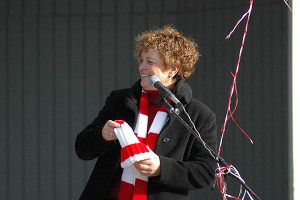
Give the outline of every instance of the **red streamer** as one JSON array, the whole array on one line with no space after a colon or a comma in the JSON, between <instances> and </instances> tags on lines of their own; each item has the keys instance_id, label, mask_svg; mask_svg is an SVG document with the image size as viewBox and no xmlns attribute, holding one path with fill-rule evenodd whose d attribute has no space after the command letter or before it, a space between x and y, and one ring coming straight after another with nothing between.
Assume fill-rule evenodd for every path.
<instances>
[{"instance_id":1,"label":"red streamer","mask_svg":"<svg viewBox=\"0 0 300 200\"><path fill-rule=\"evenodd\" d=\"M250 0L250 5L248 10L240 19L236 24L232 30L226 37L225 39L229 39L230 38L232 34L243 19L247 16L248 16L245 27L242 42L239 53L238 61L237 62L236 69L235 73L231 73L233 77L232 86L231 84L230 94L228 99L228 103L227 110L224 122L221 129L221 133L222 133L220 142L219 146L218 155L220 155L221 151L222 143L226 128L227 123L229 119L232 119L233 121L243 133L250 141L253 145L253 142L246 132L240 127L236 121L233 116L237 108L238 104L238 92L236 84L236 80L238 75L240 65L241 57L243 50L247 33L248 27L249 22L253 5L253 0ZM232 111L231 107L232 101L232 97L235 92L236 97L235 101L235 105Z\"/></svg>"},{"instance_id":2,"label":"red streamer","mask_svg":"<svg viewBox=\"0 0 300 200\"><path fill-rule=\"evenodd\" d=\"M225 178L226 179L229 173L230 174L234 176L235 176L243 182L245 181L240 177L240 176L237 170L230 164L230 165L216 169L219 171L216 174L217 179L216 180L216 186L220 191L222 195L223 200L227 200L227 198L229 198L237 200L243 200L246 195L247 195L253 200L249 193L245 190L244 191L241 185L240 191L237 197L230 195L226 193L227 187Z\"/></svg>"},{"instance_id":3,"label":"red streamer","mask_svg":"<svg viewBox=\"0 0 300 200\"><path fill-rule=\"evenodd\" d=\"M233 119L232 120L236 125L250 141L253 145L253 142L246 132L240 127L236 121L233 116L237 108L238 104L238 92L236 82L238 75L241 59L247 33L248 27L249 22L253 5L253 0L250 0L250 5L248 10L238 21L232 30L226 37L225 39L229 39L237 27L243 19L247 16L247 20L246 23L242 40L242 43L240 48L239 55L236 67L235 73L231 72L232 77L233 75L233 80L231 86L230 93L228 99L228 103L227 110L224 122L221 129L221 134L222 132L220 143L219 145L218 156L220 156L222 144L226 128L226 125L229 119ZM227 198L231 198L233 199L240 200L240 198L238 197L233 196L226 193L226 182L225 178L226 172L227 172L232 168L232 164L222 168L219 168L219 172L216 175L216 185L222 194L223 200L227 200ZM232 110L231 106L233 94L235 94L235 104Z\"/></svg>"},{"instance_id":4,"label":"red streamer","mask_svg":"<svg viewBox=\"0 0 300 200\"><path fill-rule=\"evenodd\" d=\"M288 3L288 0L284 0L284 1L286 5L290 10L292 13L292 10Z\"/></svg>"}]
</instances>

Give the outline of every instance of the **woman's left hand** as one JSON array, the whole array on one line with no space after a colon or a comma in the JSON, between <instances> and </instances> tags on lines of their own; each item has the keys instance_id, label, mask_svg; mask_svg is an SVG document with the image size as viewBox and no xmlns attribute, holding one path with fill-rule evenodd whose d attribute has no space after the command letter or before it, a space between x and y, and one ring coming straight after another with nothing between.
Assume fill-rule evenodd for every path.
<instances>
[{"instance_id":1,"label":"woman's left hand","mask_svg":"<svg viewBox=\"0 0 300 200\"><path fill-rule=\"evenodd\" d=\"M157 176L160 175L160 160L158 156L154 153L153 152L154 156L151 158L147 159L134 163L134 165L136 169L141 175L145 176L149 176L149 177L153 176Z\"/></svg>"}]
</instances>

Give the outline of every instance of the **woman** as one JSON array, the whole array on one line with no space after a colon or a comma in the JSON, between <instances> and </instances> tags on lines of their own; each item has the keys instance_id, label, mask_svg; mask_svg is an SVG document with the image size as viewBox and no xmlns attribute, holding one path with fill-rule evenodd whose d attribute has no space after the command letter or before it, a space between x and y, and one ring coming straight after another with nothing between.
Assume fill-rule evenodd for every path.
<instances>
[{"instance_id":1,"label":"woman","mask_svg":"<svg viewBox=\"0 0 300 200\"><path fill-rule=\"evenodd\" d=\"M188 194L189 190L197 189L209 186L214 179L215 162L205 147L178 121L174 115L168 113L164 107L158 102L159 93L157 89L149 85L149 78L153 75L157 76L163 85L171 90L183 105L203 139L212 149L216 151L216 123L215 114L205 105L192 97L192 91L190 87L185 81L194 71L199 55L196 43L185 37L172 27L163 27L165 28L147 31L139 35L136 39L135 57L139 62L139 69L140 79L130 88L112 91L102 109L94 121L78 134L75 146L78 157L84 160L98 159L87 184L80 198L89 200L98 199L159 199L163 200L172 199L189 199ZM139 140L147 145L154 153L153 157L136 162L131 166L134 173L125 174L127 169L120 168L120 154L121 148L114 130L120 128L119 119L124 120L135 132ZM140 134L137 125L146 127L146 133ZM156 120L158 113L163 113L165 117ZM140 119L146 116L146 122ZM180 116L186 116L181 111ZM133 182L128 181L127 179L133 180ZM153 138L153 129L155 133Z\"/></svg>"}]
</instances>

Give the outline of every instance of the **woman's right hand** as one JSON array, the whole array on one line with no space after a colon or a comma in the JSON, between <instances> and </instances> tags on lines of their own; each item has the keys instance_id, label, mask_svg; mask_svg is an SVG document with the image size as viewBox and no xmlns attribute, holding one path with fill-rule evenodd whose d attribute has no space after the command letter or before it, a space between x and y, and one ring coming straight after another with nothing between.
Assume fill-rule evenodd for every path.
<instances>
[{"instance_id":1,"label":"woman's right hand","mask_svg":"<svg viewBox=\"0 0 300 200\"><path fill-rule=\"evenodd\" d=\"M114 128L116 128L120 127L120 124L114 121L110 120L108 120L104 126L102 130L102 137L107 141L112 141L117 139L116 134L115 136Z\"/></svg>"}]
</instances>

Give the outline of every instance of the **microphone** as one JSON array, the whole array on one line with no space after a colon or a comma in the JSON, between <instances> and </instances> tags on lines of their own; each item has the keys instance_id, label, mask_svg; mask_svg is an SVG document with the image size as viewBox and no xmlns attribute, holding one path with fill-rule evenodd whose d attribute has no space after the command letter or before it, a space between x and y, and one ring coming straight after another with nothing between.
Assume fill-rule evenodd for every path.
<instances>
[{"instance_id":1,"label":"microphone","mask_svg":"<svg viewBox=\"0 0 300 200\"><path fill-rule=\"evenodd\" d=\"M168 97L169 98L177 105L179 104L181 107L182 105L181 103L172 92L162 84L157 76L153 75L152 75L149 80L149 85L153 87L154 87L159 90L159 91L164 97Z\"/></svg>"}]
</instances>

